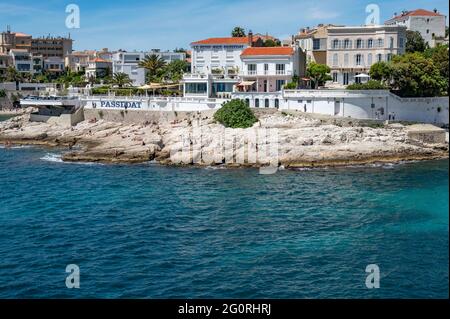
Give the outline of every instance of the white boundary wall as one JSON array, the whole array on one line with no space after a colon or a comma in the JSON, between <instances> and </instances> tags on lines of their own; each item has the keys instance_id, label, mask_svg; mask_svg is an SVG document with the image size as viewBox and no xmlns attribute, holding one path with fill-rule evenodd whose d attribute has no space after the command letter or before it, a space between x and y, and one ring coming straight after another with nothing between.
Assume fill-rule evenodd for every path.
<instances>
[{"instance_id":1,"label":"white boundary wall","mask_svg":"<svg viewBox=\"0 0 450 319\"><path fill-rule=\"evenodd\" d=\"M282 92L266 93L250 93L240 92L232 93L232 98L237 98L248 101L250 107L269 108L277 108L281 110L296 110L305 112L360 119L375 119L382 120L411 121L444 125L449 123L449 97L417 98L401 98L385 90L352 91L348 90L286 90ZM195 111L218 110L227 99L190 98L186 97L177 98L132 97L94 96L81 98L82 104L87 109L145 110L156 111Z\"/></svg>"}]
</instances>

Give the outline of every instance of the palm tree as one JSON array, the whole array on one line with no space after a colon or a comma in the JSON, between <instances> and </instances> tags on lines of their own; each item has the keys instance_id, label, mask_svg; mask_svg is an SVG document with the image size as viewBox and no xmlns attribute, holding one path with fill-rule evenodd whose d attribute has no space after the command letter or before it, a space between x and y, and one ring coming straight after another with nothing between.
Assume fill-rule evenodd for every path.
<instances>
[{"instance_id":1,"label":"palm tree","mask_svg":"<svg viewBox=\"0 0 450 319\"><path fill-rule=\"evenodd\" d=\"M114 74L111 81L113 85L117 85L120 88L124 87L122 86L127 86L132 84L132 81L128 75L128 74L118 72L120 73L114 73Z\"/></svg>"},{"instance_id":2,"label":"palm tree","mask_svg":"<svg viewBox=\"0 0 450 319\"><path fill-rule=\"evenodd\" d=\"M232 30L231 36L232 34L232 37L244 37L246 36L244 28L238 26L236 27Z\"/></svg>"},{"instance_id":3,"label":"palm tree","mask_svg":"<svg viewBox=\"0 0 450 319\"><path fill-rule=\"evenodd\" d=\"M23 80L23 78L22 74L15 69L15 67L11 66L7 68L6 73L6 81L11 82L19 82Z\"/></svg>"},{"instance_id":4,"label":"palm tree","mask_svg":"<svg viewBox=\"0 0 450 319\"><path fill-rule=\"evenodd\" d=\"M139 66L144 68L147 70L150 81L154 81L159 73L164 68L166 64L164 60L160 57L157 55L153 54L149 56L146 56L139 64Z\"/></svg>"}]
</instances>

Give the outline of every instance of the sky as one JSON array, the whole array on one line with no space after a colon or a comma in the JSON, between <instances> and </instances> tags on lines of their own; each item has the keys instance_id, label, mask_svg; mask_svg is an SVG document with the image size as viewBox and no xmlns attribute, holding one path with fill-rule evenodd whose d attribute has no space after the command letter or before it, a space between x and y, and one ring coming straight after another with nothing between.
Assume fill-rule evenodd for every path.
<instances>
[{"instance_id":1,"label":"sky","mask_svg":"<svg viewBox=\"0 0 450 319\"><path fill-rule=\"evenodd\" d=\"M70 1L52 0L0 0L0 30L4 31L9 24L12 31L30 34L36 37L50 34L56 36L70 36L74 41L74 50L109 48L111 50L148 50L158 48L164 50L172 50L176 48L188 48L191 42L211 37L229 36L234 26L240 26L247 30L264 34L268 33L282 39L288 38L302 27L312 27L320 23L327 23L351 25L363 25L367 15L366 6L372 3L378 4L382 23L396 12L421 8L430 10L437 9L448 17L449 7L447 0L384 0L374 1L352 0L179 0L124 0L120 1L104 0L74 0ZM80 10L80 28L70 29L66 27L66 7L70 4L76 4Z\"/></svg>"}]
</instances>

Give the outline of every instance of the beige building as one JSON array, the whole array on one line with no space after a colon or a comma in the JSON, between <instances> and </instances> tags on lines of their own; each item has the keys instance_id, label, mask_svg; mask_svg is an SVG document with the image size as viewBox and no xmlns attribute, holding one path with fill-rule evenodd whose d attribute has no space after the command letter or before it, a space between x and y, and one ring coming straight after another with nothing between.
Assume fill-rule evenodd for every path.
<instances>
[{"instance_id":1,"label":"beige building","mask_svg":"<svg viewBox=\"0 0 450 319\"><path fill-rule=\"evenodd\" d=\"M54 57L64 58L72 52L72 48L73 40L69 38L57 37L46 37L34 38L30 35L17 32L12 32L8 29L7 31L0 34L0 53L9 53L12 49L24 50L35 55L41 55L45 58Z\"/></svg>"},{"instance_id":2,"label":"beige building","mask_svg":"<svg viewBox=\"0 0 450 319\"><path fill-rule=\"evenodd\" d=\"M313 62L321 64L327 64L327 48L328 28L333 25L327 25L319 24L318 26L312 29L308 28L301 29L299 33L294 36L294 40L297 44L299 48L301 48L306 55L307 63Z\"/></svg>"},{"instance_id":3,"label":"beige building","mask_svg":"<svg viewBox=\"0 0 450 319\"><path fill-rule=\"evenodd\" d=\"M333 83L345 86L352 83L359 82L368 74L372 65L377 62L382 61L389 61L394 55L403 54L405 50L406 38L406 27L402 26L372 25L366 26L328 27L327 56L327 64L331 69L331 74L333 79Z\"/></svg>"}]
</instances>

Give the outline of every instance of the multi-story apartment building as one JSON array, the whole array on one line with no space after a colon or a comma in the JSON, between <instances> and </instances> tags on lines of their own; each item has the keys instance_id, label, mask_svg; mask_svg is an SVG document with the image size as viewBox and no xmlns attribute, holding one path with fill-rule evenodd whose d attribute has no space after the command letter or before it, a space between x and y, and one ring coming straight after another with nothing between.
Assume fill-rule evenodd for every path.
<instances>
[{"instance_id":1,"label":"multi-story apartment building","mask_svg":"<svg viewBox=\"0 0 450 319\"><path fill-rule=\"evenodd\" d=\"M113 73L124 73L128 75L132 81L134 86L140 86L144 85L146 81L145 76L146 73L144 68L139 67L139 63L146 57L146 53L142 52L129 52L119 51L121 52L114 53L112 57L112 65Z\"/></svg>"},{"instance_id":2,"label":"multi-story apartment building","mask_svg":"<svg viewBox=\"0 0 450 319\"><path fill-rule=\"evenodd\" d=\"M146 53L148 55L155 55L159 57L167 63L180 60L185 60L186 56L186 54L182 52L161 51L159 49L153 49Z\"/></svg>"},{"instance_id":3,"label":"multi-story apartment building","mask_svg":"<svg viewBox=\"0 0 450 319\"><path fill-rule=\"evenodd\" d=\"M301 48L306 55L307 63L312 62L323 64L327 64L327 48L328 28L333 25L327 25L319 24L316 28L310 29L309 27L301 30L298 34L294 36L294 40L300 49Z\"/></svg>"},{"instance_id":4,"label":"multi-story apartment building","mask_svg":"<svg viewBox=\"0 0 450 319\"><path fill-rule=\"evenodd\" d=\"M42 55L34 55L32 56L33 68L33 73L37 74L42 73L42 72L44 69L44 59Z\"/></svg>"},{"instance_id":5,"label":"multi-story apartment building","mask_svg":"<svg viewBox=\"0 0 450 319\"><path fill-rule=\"evenodd\" d=\"M11 57L12 63L16 69L18 71L22 73L33 73L33 67L32 54L27 51L28 50L22 49L10 49L9 53Z\"/></svg>"},{"instance_id":6,"label":"multi-story apartment building","mask_svg":"<svg viewBox=\"0 0 450 319\"><path fill-rule=\"evenodd\" d=\"M89 61L95 59L96 57L96 51L90 50L87 50L83 51L75 51L65 57L65 66L69 69L74 72L79 72L84 70L88 67Z\"/></svg>"},{"instance_id":7,"label":"multi-story apartment building","mask_svg":"<svg viewBox=\"0 0 450 319\"><path fill-rule=\"evenodd\" d=\"M49 73L55 74L56 75L61 73L64 71L65 67L64 59L60 57L47 57L49 58L44 58L44 70Z\"/></svg>"},{"instance_id":8,"label":"multi-story apartment building","mask_svg":"<svg viewBox=\"0 0 450 319\"><path fill-rule=\"evenodd\" d=\"M305 61L305 55L300 55L301 51L294 47L249 47L244 50L240 56L243 68L240 77L243 81L236 86L239 91L254 92L276 92L281 91L284 85L288 82L292 81L293 76L304 76L304 68L300 68Z\"/></svg>"},{"instance_id":9,"label":"multi-story apartment building","mask_svg":"<svg viewBox=\"0 0 450 319\"><path fill-rule=\"evenodd\" d=\"M405 50L406 38L406 27L402 26L370 25L366 26L328 27L327 65L331 68L332 81L341 85L346 85L360 81L357 75L363 73L368 73L372 64L381 61L387 61L391 59L393 55L403 54Z\"/></svg>"},{"instance_id":10,"label":"multi-story apartment building","mask_svg":"<svg viewBox=\"0 0 450 319\"><path fill-rule=\"evenodd\" d=\"M112 62L105 60L101 58L96 58L90 61L89 60L88 66L86 69L86 77L90 78L91 77L103 77L111 74L112 70Z\"/></svg>"},{"instance_id":11,"label":"multi-story apartment building","mask_svg":"<svg viewBox=\"0 0 450 319\"><path fill-rule=\"evenodd\" d=\"M46 37L34 38L30 35L17 32L11 32L8 27L7 31L0 34L0 53L9 53L10 50L15 49L25 50L35 55L41 55L45 58L52 57L57 57L64 58L72 52L72 46L73 40L69 38L57 37Z\"/></svg>"},{"instance_id":12,"label":"multi-story apartment building","mask_svg":"<svg viewBox=\"0 0 450 319\"><path fill-rule=\"evenodd\" d=\"M57 57L60 58L65 59L65 57L72 53L72 48L73 40L69 38L57 37L43 37L39 38L33 38L31 41L31 54L41 55L45 58Z\"/></svg>"},{"instance_id":13,"label":"multi-story apartment building","mask_svg":"<svg viewBox=\"0 0 450 319\"><path fill-rule=\"evenodd\" d=\"M249 32L248 36L244 37L230 37L210 38L191 43L191 74L186 74L183 78L185 96L192 96L213 97L219 94L224 94L231 93L234 87L239 81L238 75L242 70L242 65L241 54L246 48L254 46L262 46L263 41L260 37L254 38L252 32Z\"/></svg>"},{"instance_id":14,"label":"multi-story apartment building","mask_svg":"<svg viewBox=\"0 0 450 319\"><path fill-rule=\"evenodd\" d=\"M431 11L420 9L410 11L403 11L400 15L394 14L394 17L385 22L386 25L394 25L405 26L407 30L418 31L429 46L434 47L438 43L444 41L446 25L446 15L440 14L437 10Z\"/></svg>"}]
</instances>

